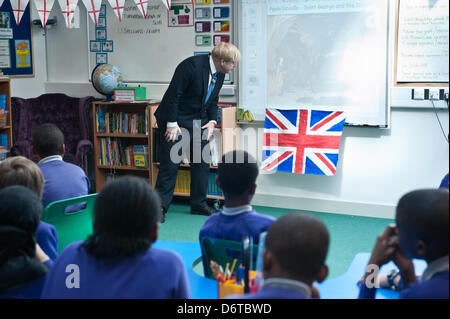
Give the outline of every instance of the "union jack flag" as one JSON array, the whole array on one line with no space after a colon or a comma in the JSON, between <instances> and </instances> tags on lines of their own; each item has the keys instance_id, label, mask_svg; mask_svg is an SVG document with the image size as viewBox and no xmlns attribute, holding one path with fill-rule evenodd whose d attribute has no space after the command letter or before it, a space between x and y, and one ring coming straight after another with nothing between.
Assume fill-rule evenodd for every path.
<instances>
[{"instance_id":1,"label":"union jack flag","mask_svg":"<svg viewBox=\"0 0 450 319\"><path fill-rule=\"evenodd\" d=\"M345 120L344 112L338 111L293 110L266 109L266 114L264 128L262 164L260 169L268 171L274 170L299 174L335 175L338 159L339 144Z\"/></svg>"}]
</instances>

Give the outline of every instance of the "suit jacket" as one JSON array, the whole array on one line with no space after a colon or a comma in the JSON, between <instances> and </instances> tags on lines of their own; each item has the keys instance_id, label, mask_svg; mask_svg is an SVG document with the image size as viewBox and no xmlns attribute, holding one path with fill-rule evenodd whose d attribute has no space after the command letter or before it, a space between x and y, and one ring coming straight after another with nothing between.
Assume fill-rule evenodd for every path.
<instances>
[{"instance_id":1,"label":"suit jacket","mask_svg":"<svg viewBox=\"0 0 450 319\"><path fill-rule=\"evenodd\" d=\"M156 119L160 128L165 129L167 122L178 122L179 127L192 128L192 119L202 119L202 125L211 120L217 120L217 105L219 96L219 92L223 84L225 74L218 72L214 89L207 103L204 103L209 85L210 66L209 61L209 55L198 55L187 58L178 65L176 69L170 84L155 114Z\"/></svg>"}]
</instances>

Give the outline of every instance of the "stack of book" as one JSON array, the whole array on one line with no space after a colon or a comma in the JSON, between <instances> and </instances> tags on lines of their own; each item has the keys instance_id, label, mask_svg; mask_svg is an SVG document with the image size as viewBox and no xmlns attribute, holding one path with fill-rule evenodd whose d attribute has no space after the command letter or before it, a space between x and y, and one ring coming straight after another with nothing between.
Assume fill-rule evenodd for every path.
<instances>
[{"instance_id":1,"label":"stack of book","mask_svg":"<svg viewBox=\"0 0 450 319\"><path fill-rule=\"evenodd\" d=\"M148 145L130 145L126 140L107 137L108 138L100 138L98 146L99 161L99 165L106 166L131 166L144 168L148 167Z\"/></svg>"},{"instance_id":2,"label":"stack of book","mask_svg":"<svg viewBox=\"0 0 450 319\"><path fill-rule=\"evenodd\" d=\"M108 109L103 109L99 108L96 114L97 131L101 133L110 133L133 134L148 134L147 109L145 113L112 112Z\"/></svg>"}]
</instances>

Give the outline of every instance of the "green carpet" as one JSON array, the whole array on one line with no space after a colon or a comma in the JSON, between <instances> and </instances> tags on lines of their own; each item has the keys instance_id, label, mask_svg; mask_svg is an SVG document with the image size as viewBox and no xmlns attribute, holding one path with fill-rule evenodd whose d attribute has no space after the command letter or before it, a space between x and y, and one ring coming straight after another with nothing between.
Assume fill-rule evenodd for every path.
<instances>
[{"instance_id":1,"label":"green carpet","mask_svg":"<svg viewBox=\"0 0 450 319\"><path fill-rule=\"evenodd\" d=\"M348 268L355 255L360 252L370 252L375 242L377 235L383 231L387 225L396 222L391 219L386 219L337 214L310 212L320 218L325 224L329 230L331 240L327 260L327 264L329 267L329 274L328 278L334 278L344 273ZM206 220L207 216L190 215L190 211L189 204L182 202L174 202L170 207L168 214L166 214L166 222L160 226L159 230L158 239L163 240L179 241L198 242L198 234L200 229ZM273 216L276 218L294 210L257 206L252 206L257 212ZM196 266L194 270L199 274L203 273L201 264Z\"/></svg>"}]
</instances>

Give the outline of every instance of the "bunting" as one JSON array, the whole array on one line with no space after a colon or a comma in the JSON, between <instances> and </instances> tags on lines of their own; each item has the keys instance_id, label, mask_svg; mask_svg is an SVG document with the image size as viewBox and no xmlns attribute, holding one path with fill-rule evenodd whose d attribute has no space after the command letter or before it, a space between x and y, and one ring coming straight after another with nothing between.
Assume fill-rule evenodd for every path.
<instances>
[{"instance_id":1,"label":"bunting","mask_svg":"<svg viewBox=\"0 0 450 319\"><path fill-rule=\"evenodd\" d=\"M86 8L89 15L93 21L95 26L99 25L98 24L98 17L100 12L100 8L102 0L82 0L83 3Z\"/></svg>"},{"instance_id":2,"label":"bunting","mask_svg":"<svg viewBox=\"0 0 450 319\"><path fill-rule=\"evenodd\" d=\"M144 18L145 20L147 11L148 4L148 0L134 0L134 1L140 12Z\"/></svg>"},{"instance_id":3,"label":"bunting","mask_svg":"<svg viewBox=\"0 0 450 319\"><path fill-rule=\"evenodd\" d=\"M11 5L14 17L15 17L16 24L19 25L22 18L25 10L29 2L29 0L10 0Z\"/></svg>"},{"instance_id":4,"label":"bunting","mask_svg":"<svg viewBox=\"0 0 450 319\"><path fill-rule=\"evenodd\" d=\"M171 4L171 0L162 0L163 4L166 6L167 10L170 10Z\"/></svg>"},{"instance_id":5,"label":"bunting","mask_svg":"<svg viewBox=\"0 0 450 319\"><path fill-rule=\"evenodd\" d=\"M58 0L61 9L62 15L63 13L65 23L67 28L72 28L73 26L73 20L78 1L79 0Z\"/></svg>"},{"instance_id":6,"label":"bunting","mask_svg":"<svg viewBox=\"0 0 450 319\"><path fill-rule=\"evenodd\" d=\"M78 0L58 0L59 5L67 28L73 28L73 21L76 10L78 4ZM55 0L34 0L38 14L44 28L48 20L54 4ZM81 0L86 8L89 15L96 26L98 25L98 18L100 11L102 0ZM29 0L8 0L10 1L14 17L17 25L19 25L22 17L29 2ZM122 22L123 16L123 12L126 0L107 0L120 22ZM133 0L139 11L144 18L144 20L147 16L148 0ZM169 10L170 10L172 0L162 0L163 5ZM3 4L4 0L0 0L0 6ZM195 1L191 0L192 5Z\"/></svg>"},{"instance_id":7,"label":"bunting","mask_svg":"<svg viewBox=\"0 0 450 319\"><path fill-rule=\"evenodd\" d=\"M48 18L51 12L55 0L34 0L37 11L43 27L44 29L48 19Z\"/></svg>"},{"instance_id":8,"label":"bunting","mask_svg":"<svg viewBox=\"0 0 450 319\"><path fill-rule=\"evenodd\" d=\"M124 7L125 0L108 0L108 1L111 6L113 10L120 22L122 21L122 14Z\"/></svg>"}]
</instances>

